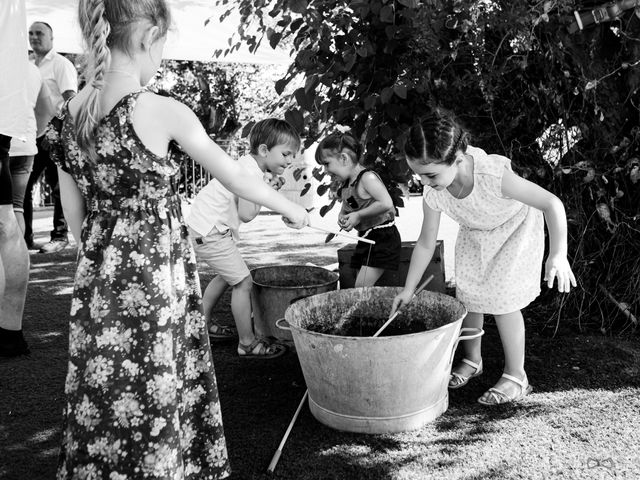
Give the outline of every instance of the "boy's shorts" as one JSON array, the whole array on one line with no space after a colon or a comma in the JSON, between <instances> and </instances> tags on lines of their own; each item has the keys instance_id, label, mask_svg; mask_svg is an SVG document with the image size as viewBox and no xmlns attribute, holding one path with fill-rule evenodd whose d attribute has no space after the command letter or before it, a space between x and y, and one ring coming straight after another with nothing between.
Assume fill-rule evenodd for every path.
<instances>
[{"instance_id":1,"label":"boy's shorts","mask_svg":"<svg viewBox=\"0 0 640 480\"><path fill-rule=\"evenodd\" d=\"M235 286L251 274L237 247L230 230L220 233L215 227L205 238L189 227L189 234L198 260L206 263L231 286Z\"/></svg>"}]
</instances>

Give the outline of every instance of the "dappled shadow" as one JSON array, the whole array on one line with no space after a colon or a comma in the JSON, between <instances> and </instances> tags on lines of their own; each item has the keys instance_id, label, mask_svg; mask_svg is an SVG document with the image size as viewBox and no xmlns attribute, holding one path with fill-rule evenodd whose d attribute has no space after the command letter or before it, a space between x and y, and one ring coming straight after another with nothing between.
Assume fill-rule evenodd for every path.
<instances>
[{"instance_id":1,"label":"dappled shadow","mask_svg":"<svg viewBox=\"0 0 640 480\"><path fill-rule=\"evenodd\" d=\"M535 392L518 404L486 409L475 400L496 382L502 371L503 355L495 324L488 320L483 344L484 374L449 395L449 410L420 430L391 435L364 435L335 431L316 421L305 404L284 449L274 476L266 475L267 467L306 389L296 352L269 361L238 358L235 344L216 344L212 346L220 394L225 432L235 479L313 479L534 478L543 467L537 478L594 478L586 468L588 458L612 458L621 472L637 472L640 466L624 452L637 451L639 396L639 349L631 340L582 336L543 337L532 330L527 333L527 371ZM66 372L68 319L76 252L69 248L62 253L50 255L32 254L32 272L25 312L25 334L33 353L28 357L0 360L0 448L2 455L0 478L37 480L54 478L62 416L64 376ZM246 241L243 253L252 267L281 264L325 263L307 258L307 253L323 260L313 245L295 244L291 247L270 240L273 246ZM221 323L231 324L228 290L214 312ZM204 287L212 276L206 268L201 270L201 283ZM326 263L337 261L331 256Z\"/></svg>"},{"instance_id":2,"label":"dappled shadow","mask_svg":"<svg viewBox=\"0 0 640 480\"><path fill-rule=\"evenodd\" d=\"M27 356L0 360L0 402L2 409L0 444L3 460L0 470L0 477L33 480L54 478L59 445L63 403L63 389L66 367L68 339L68 313L70 309L73 280L75 269L75 249L69 248L57 254L30 253L31 269L23 320L23 331L32 353Z\"/></svg>"},{"instance_id":3,"label":"dappled shadow","mask_svg":"<svg viewBox=\"0 0 640 480\"><path fill-rule=\"evenodd\" d=\"M640 349L635 338L597 337L585 335L559 335L552 338L540 335L533 328L526 332L526 345L525 368L528 378L536 393L570 391L576 389L604 389L615 390L628 387L640 388ZM484 325L485 333L482 344L484 374L470 382L469 387L452 392L453 397L467 400L479 396L496 382L501 375L504 362L504 356L496 325L491 320ZM456 353L454 364L461 358L461 351Z\"/></svg>"}]
</instances>

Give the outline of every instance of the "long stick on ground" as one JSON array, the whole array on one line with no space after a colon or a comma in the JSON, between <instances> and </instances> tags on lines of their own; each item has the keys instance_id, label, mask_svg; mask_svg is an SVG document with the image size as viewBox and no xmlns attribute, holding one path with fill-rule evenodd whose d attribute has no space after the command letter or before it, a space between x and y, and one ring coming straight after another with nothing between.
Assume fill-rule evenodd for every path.
<instances>
[{"instance_id":1,"label":"long stick on ground","mask_svg":"<svg viewBox=\"0 0 640 480\"><path fill-rule=\"evenodd\" d=\"M282 439L267 469L267 473L273 473L281 455L284 446L299 414L308 396L309 391L307 389L304 394ZM400 312L400 308L394 312L383 325L372 337L376 337L397 317ZM411 299L415 298L431 281L434 278L431 274L422 284L417 287Z\"/></svg>"}]
</instances>

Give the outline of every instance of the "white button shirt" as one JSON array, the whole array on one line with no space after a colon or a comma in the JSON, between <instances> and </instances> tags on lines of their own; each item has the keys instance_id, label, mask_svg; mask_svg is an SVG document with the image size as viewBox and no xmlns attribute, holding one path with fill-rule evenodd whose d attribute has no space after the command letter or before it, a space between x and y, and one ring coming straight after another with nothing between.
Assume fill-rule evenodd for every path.
<instances>
[{"instance_id":1,"label":"white button shirt","mask_svg":"<svg viewBox=\"0 0 640 480\"><path fill-rule=\"evenodd\" d=\"M37 65L44 81L48 88L51 102L54 107L56 112L59 113L64 103L62 93L69 90L77 92L78 87L77 72L73 63L63 56L52 50L50 50Z\"/></svg>"}]
</instances>

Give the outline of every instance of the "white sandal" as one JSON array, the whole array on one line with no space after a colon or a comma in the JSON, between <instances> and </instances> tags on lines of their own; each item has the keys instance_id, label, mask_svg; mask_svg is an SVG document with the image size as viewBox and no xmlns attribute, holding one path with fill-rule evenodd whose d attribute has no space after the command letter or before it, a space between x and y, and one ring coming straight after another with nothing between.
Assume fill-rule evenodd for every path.
<instances>
[{"instance_id":1,"label":"white sandal","mask_svg":"<svg viewBox=\"0 0 640 480\"><path fill-rule=\"evenodd\" d=\"M457 389L462 387L466 385L469 381L469 380L482 374L483 372L483 364L482 359L477 364L466 358L462 358L461 362L470 366L475 369L474 373L468 376L463 375L455 372L451 372L448 387L450 389Z\"/></svg>"},{"instance_id":2,"label":"white sandal","mask_svg":"<svg viewBox=\"0 0 640 480\"><path fill-rule=\"evenodd\" d=\"M523 380L521 380L513 376L503 373L501 376L515 383L520 386L520 393L514 396L510 396L504 392L496 388L491 388L486 392L493 401L487 401L482 399L482 397L478 398L478 403L489 406L497 405L514 402L519 400L531 393L533 389L529 383L526 374Z\"/></svg>"}]
</instances>

